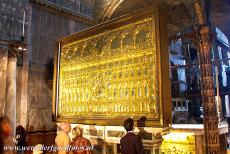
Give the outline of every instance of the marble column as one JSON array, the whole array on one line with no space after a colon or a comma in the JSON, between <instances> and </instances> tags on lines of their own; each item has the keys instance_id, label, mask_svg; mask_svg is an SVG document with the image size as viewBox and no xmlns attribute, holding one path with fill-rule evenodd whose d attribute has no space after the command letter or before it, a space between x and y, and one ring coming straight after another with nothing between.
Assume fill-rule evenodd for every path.
<instances>
[{"instance_id":1,"label":"marble column","mask_svg":"<svg viewBox=\"0 0 230 154\"><path fill-rule=\"evenodd\" d=\"M20 103L17 104L20 105L20 115L19 113L20 125L22 125L25 129L27 125L27 119L28 119L27 115L28 109L28 84L29 68L29 62L28 51L24 51L23 56L23 65L21 69L21 77L19 83L20 81L20 91L21 89L20 94Z\"/></svg>"},{"instance_id":2,"label":"marble column","mask_svg":"<svg viewBox=\"0 0 230 154\"><path fill-rule=\"evenodd\" d=\"M19 116L20 120L20 125L21 125L25 128L27 127L28 117L28 110L29 96L28 92L29 82L29 59L33 57L28 57L33 55L28 53L31 51L32 51L32 41L31 37L32 33L32 7L31 5L27 5L25 10L26 12L26 28L25 39L25 43L28 44L28 45L24 47L28 50L24 51L23 52L23 65L21 69L21 81L20 86L21 84L20 92L20 96L21 100L20 101L20 105L21 111Z\"/></svg>"},{"instance_id":3,"label":"marble column","mask_svg":"<svg viewBox=\"0 0 230 154\"><path fill-rule=\"evenodd\" d=\"M12 129L13 136L15 135L16 123L16 89L16 80L17 82L16 75L17 61L16 57L9 57L8 60L7 70L6 83L6 96L5 111L5 115L10 121L10 125Z\"/></svg>"},{"instance_id":4,"label":"marble column","mask_svg":"<svg viewBox=\"0 0 230 154\"><path fill-rule=\"evenodd\" d=\"M1 46L0 44L0 116L3 116L4 114L5 101L6 89L6 80L7 68L8 52L8 47L6 46Z\"/></svg>"}]
</instances>

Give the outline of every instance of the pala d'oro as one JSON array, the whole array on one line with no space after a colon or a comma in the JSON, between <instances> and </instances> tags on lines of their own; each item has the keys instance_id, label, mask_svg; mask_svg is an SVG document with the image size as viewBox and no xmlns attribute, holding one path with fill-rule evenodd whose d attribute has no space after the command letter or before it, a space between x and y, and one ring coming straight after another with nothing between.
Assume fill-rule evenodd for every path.
<instances>
[{"instance_id":1,"label":"pala d'oro","mask_svg":"<svg viewBox=\"0 0 230 154\"><path fill-rule=\"evenodd\" d=\"M164 105L170 106L171 102L163 103L164 96L162 93L163 88L166 93L170 93L170 85L162 86L161 82L163 73L161 70L163 64L160 49L159 24L156 16L153 10L129 16L123 19L116 19L116 22L112 22L105 23L67 37L62 39L58 43L59 51L57 55L56 79L55 83L56 87L54 95L55 105L55 113L58 121L66 120L71 122L75 122L87 124L110 125L120 125L128 117L132 117L136 120L144 116L146 120L145 125L158 126L164 125L164 119L163 115L164 109ZM166 64L170 63L164 59ZM171 122L168 119L166 123ZM169 76L169 73L165 74Z\"/></svg>"}]
</instances>

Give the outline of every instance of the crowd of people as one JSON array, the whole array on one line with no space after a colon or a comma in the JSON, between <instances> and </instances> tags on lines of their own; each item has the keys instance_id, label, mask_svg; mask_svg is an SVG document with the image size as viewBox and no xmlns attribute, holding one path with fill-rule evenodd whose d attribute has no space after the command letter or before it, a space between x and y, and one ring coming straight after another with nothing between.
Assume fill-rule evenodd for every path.
<instances>
[{"instance_id":1,"label":"crowd of people","mask_svg":"<svg viewBox=\"0 0 230 154\"><path fill-rule=\"evenodd\" d=\"M56 137L55 140L55 142L58 148L58 154L68 154L66 153L75 154L92 154L92 149L90 148L91 144L89 140L83 137L83 129L79 126L73 128L72 133L74 137L72 140L72 142L68 134L71 130L71 125L68 123L61 123L59 126L59 132Z\"/></svg>"},{"instance_id":2,"label":"crowd of people","mask_svg":"<svg viewBox=\"0 0 230 154\"><path fill-rule=\"evenodd\" d=\"M56 145L59 147L80 147L80 149L69 151L68 150L68 149L58 151L58 154L67 154L68 152L71 154L71 153L76 154L91 154L94 152L91 150L87 149L91 144L89 140L83 137L83 129L79 126L73 128L72 133L74 135L74 139L70 143L70 138L68 134L70 132L71 128L70 124L66 123L61 123L59 126L60 131L55 140ZM125 136L121 138L120 142L121 148L121 153L124 154L144 154L144 150L141 138L140 136L135 134L134 131L135 128L133 119L129 118L124 122L124 127L126 131L127 132Z\"/></svg>"},{"instance_id":3,"label":"crowd of people","mask_svg":"<svg viewBox=\"0 0 230 154\"><path fill-rule=\"evenodd\" d=\"M72 140L69 135L71 131L71 126L69 123L63 122L58 125L58 130L59 128L57 135L55 139L55 145L56 149L52 152L59 154L93 154L93 146L91 146L91 144L89 140L84 137L83 136L83 130L81 126L77 126L72 129L72 134L74 137ZM4 147L20 147L18 148L27 146L27 144L26 140L27 136L26 130L21 126L17 126L15 134L15 138L14 136L11 128L9 124L9 120L7 118L1 117L0 118L0 154L24 154L28 152L21 150L17 150L7 149ZM142 142L140 137L134 133L134 123L133 119L130 118L124 121L124 127L127 132L125 136L121 138L120 142L121 148L121 153L124 154L143 154L144 152ZM43 146L41 145L36 145L36 147L34 151L33 149L33 154L39 154L43 153L42 149L38 148Z\"/></svg>"}]
</instances>

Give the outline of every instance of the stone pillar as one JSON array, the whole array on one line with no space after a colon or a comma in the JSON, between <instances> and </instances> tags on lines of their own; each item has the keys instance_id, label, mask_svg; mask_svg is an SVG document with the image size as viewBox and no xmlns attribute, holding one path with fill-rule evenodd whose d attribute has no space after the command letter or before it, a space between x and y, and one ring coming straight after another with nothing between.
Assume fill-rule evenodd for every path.
<instances>
[{"instance_id":1,"label":"stone pillar","mask_svg":"<svg viewBox=\"0 0 230 154\"><path fill-rule=\"evenodd\" d=\"M117 144L113 144L113 148L114 154L117 154L118 153L117 148Z\"/></svg>"},{"instance_id":2,"label":"stone pillar","mask_svg":"<svg viewBox=\"0 0 230 154\"><path fill-rule=\"evenodd\" d=\"M28 50L24 51L23 52L23 64L21 70L21 81L20 86L21 84L20 99L21 97L20 104L21 108L20 113L20 125L21 125L25 128L27 127L28 119L28 110L29 96L28 92L29 88L29 59L32 58L32 54L28 54L32 51L32 29L31 21L32 23L32 7L31 5L27 5L25 11L26 9L26 28L25 39L25 43L29 45L25 46L25 48Z\"/></svg>"},{"instance_id":3,"label":"stone pillar","mask_svg":"<svg viewBox=\"0 0 230 154\"><path fill-rule=\"evenodd\" d=\"M200 46L199 55L200 60L201 76L201 83L202 101L203 105L204 123L204 131L206 147L206 150L208 154L219 154L220 152L219 132L218 125L218 121L217 108L215 102L214 95L215 97L214 91L214 87L212 69L210 46L210 31L209 27L205 26L204 26L200 29L199 34L199 48Z\"/></svg>"},{"instance_id":4,"label":"stone pillar","mask_svg":"<svg viewBox=\"0 0 230 154\"><path fill-rule=\"evenodd\" d=\"M27 115L28 109L28 78L29 74L28 76L29 66L29 58L28 51L24 51L23 54L23 65L21 69L21 75L20 86L21 84L20 91L21 89L20 94L20 112L19 116L20 120L20 125L22 125L25 129L27 125L27 119L28 119Z\"/></svg>"},{"instance_id":5,"label":"stone pillar","mask_svg":"<svg viewBox=\"0 0 230 154\"><path fill-rule=\"evenodd\" d=\"M17 61L16 57L9 57L8 60L7 70L6 85L6 96L5 111L5 115L10 121L10 125L12 129L13 136L15 135L16 123L16 89L16 75Z\"/></svg>"},{"instance_id":6,"label":"stone pillar","mask_svg":"<svg viewBox=\"0 0 230 154\"><path fill-rule=\"evenodd\" d=\"M5 101L6 91L6 80L7 68L8 52L8 47L4 46L1 46L0 44L0 116L3 116L4 114Z\"/></svg>"},{"instance_id":7,"label":"stone pillar","mask_svg":"<svg viewBox=\"0 0 230 154\"><path fill-rule=\"evenodd\" d=\"M106 154L107 147L106 143L103 143L102 146L102 154Z\"/></svg>"}]
</instances>

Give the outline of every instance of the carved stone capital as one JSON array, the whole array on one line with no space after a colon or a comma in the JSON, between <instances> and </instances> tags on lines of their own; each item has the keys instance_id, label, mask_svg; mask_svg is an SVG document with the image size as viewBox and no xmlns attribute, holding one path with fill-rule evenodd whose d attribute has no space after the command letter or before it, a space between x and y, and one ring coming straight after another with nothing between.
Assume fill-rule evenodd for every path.
<instances>
[{"instance_id":1,"label":"carved stone capital","mask_svg":"<svg viewBox=\"0 0 230 154\"><path fill-rule=\"evenodd\" d=\"M199 37L200 41L200 44L199 42L200 47L200 51L204 53L205 54L210 54L211 43L210 42L210 28L207 26L205 26L201 28L199 32L200 38Z\"/></svg>"}]
</instances>

